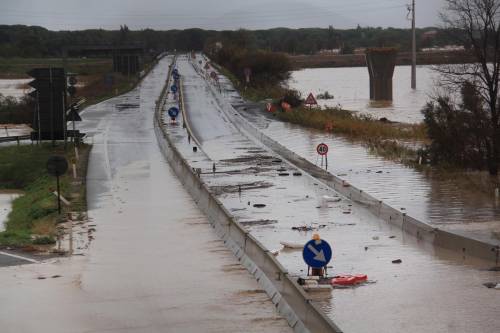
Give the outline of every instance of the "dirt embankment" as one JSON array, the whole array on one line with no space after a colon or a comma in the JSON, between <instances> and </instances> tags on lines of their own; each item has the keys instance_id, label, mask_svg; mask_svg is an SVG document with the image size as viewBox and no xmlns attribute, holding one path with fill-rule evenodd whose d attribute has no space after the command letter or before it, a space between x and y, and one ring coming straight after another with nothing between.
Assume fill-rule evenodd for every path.
<instances>
[{"instance_id":1,"label":"dirt embankment","mask_svg":"<svg viewBox=\"0 0 500 333\"><path fill-rule=\"evenodd\" d=\"M322 55L289 55L292 65L295 69L308 68L335 67L357 67L366 66L365 54L335 55ZM424 65L453 64L460 63L469 63L475 61L472 55L466 51L437 51L435 52L419 52L417 55L417 65ZM411 65L411 52L399 52L397 59L397 65Z\"/></svg>"}]
</instances>

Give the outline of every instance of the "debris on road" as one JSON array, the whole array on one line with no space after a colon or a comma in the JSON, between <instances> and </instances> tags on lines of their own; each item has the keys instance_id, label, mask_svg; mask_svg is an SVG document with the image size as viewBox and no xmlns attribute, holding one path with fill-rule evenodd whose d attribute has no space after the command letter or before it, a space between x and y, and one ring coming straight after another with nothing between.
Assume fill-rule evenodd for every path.
<instances>
[{"instance_id":1,"label":"debris on road","mask_svg":"<svg viewBox=\"0 0 500 333\"><path fill-rule=\"evenodd\" d=\"M304 245L305 244L292 242L284 241L280 241L280 244L284 246L284 248L293 249L303 249Z\"/></svg>"},{"instance_id":2,"label":"debris on road","mask_svg":"<svg viewBox=\"0 0 500 333\"><path fill-rule=\"evenodd\" d=\"M402 260L400 259L395 259L397 260L393 260L392 263L394 264L398 264L402 263Z\"/></svg>"},{"instance_id":3,"label":"debris on road","mask_svg":"<svg viewBox=\"0 0 500 333\"><path fill-rule=\"evenodd\" d=\"M489 283L484 283L483 285L488 288L491 289L495 289L500 290L500 283L496 283L488 282Z\"/></svg>"}]
</instances>

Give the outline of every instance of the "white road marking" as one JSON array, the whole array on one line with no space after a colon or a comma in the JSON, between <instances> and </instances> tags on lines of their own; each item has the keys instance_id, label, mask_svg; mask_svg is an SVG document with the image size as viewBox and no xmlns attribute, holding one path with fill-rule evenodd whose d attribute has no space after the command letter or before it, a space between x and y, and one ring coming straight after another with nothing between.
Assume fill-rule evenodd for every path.
<instances>
[{"instance_id":1,"label":"white road marking","mask_svg":"<svg viewBox=\"0 0 500 333\"><path fill-rule=\"evenodd\" d=\"M29 258L17 255L11 254L6 252L0 251L0 255L10 256L11 257L27 261L33 263L39 263L39 261Z\"/></svg>"}]
</instances>

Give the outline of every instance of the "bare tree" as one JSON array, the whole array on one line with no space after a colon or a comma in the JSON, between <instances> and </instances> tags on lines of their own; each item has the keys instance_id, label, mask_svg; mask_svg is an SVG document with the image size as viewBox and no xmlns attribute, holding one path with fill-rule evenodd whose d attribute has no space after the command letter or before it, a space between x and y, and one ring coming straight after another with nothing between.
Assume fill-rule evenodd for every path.
<instances>
[{"instance_id":1,"label":"bare tree","mask_svg":"<svg viewBox=\"0 0 500 333\"><path fill-rule=\"evenodd\" d=\"M438 70L442 75L442 81L448 85L463 87L464 84L472 84L480 100L477 107L483 109L478 111L484 112L487 116L487 126L483 134L483 145L485 146L487 167L491 175L497 175L500 161L500 119L498 98L499 88L500 60L500 0L445 0L446 6L446 11L440 15L446 27L455 33L461 45L467 45L474 56L476 62L471 64L451 65L440 66Z\"/></svg>"}]
</instances>

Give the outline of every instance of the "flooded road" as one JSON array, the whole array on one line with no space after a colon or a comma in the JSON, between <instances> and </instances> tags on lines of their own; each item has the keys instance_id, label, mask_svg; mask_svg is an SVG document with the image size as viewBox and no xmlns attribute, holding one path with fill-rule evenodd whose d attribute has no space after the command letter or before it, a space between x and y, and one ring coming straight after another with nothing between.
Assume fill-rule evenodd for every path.
<instances>
[{"instance_id":1,"label":"flooded road","mask_svg":"<svg viewBox=\"0 0 500 333\"><path fill-rule=\"evenodd\" d=\"M181 127L168 126L177 147L195 168L201 168L201 177L229 211L261 242L270 250L280 249L278 259L292 275L304 275L306 270L301 251L281 249L280 242L284 241L305 244L316 231L333 246L333 257L329 271L331 275L363 273L376 283L353 289L341 289L313 296L322 300L322 309L346 332L492 332L500 330L500 292L484 287L483 283L500 280L500 272L490 271L491 263L467 257L422 243L403 233L397 228L376 217L360 204L350 201L308 175L294 176L299 170L284 161L254 140L235 130L228 107L220 104L208 88L200 83L201 79L185 58L179 61L179 70L185 82L186 105L189 119L199 135L203 151L193 153ZM319 204L325 195L338 199L326 205ZM300 226L310 226L314 231L302 232L291 229ZM194 105L204 105L203 111L190 109ZM230 92L225 95L233 101L237 98ZM401 259L402 264L392 264L394 259ZM214 162L217 172L211 172Z\"/></svg>"},{"instance_id":2,"label":"flooded road","mask_svg":"<svg viewBox=\"0 0 500 333\"><path fill-rule=\"evenodd\" d=\"M89 216L95 227L95 237L85 255L52 260L44 263L0 269L0 320L2 333L47 332L59 333L112 332L291 332L286 322L276 314L274 307L257 283L238 262L217 237L202 214L172 172L160 151L153 130L154 106L166 79L171 58L164 58L137 88L126 94L88 108L82 114L83 121L78 128L88 134L87 140L93 144L87 177Z\"/></svg>"},{"instance_id":3,"label":"flooded road","mask_svg":"<svg viewBox=\"0 0 500 333\"><path fill-rule=\"evenodd\" d=\"M342 108L370 115L377 119L384 117L393 121L412 123L419 123L424 119L421 110L425 105L434 91L434 81L437 75L429 66L417 66L417 91L410 88L411 71L409 66L396 66L393 78L393 103L372 102L369 98L369 76L367 67L328 68L306 69L291 72L291 77L287 83L289 87L300 91L304 99L311 92L315 96L326 91L335 98L327 100L318 100L319 105L331 107L341 106Z\"/></svg>"},{"instance_id":4,"label":"flooded road","mask_svg":"<svg viewBox=\"0 0 500 333\"><path fill-rule=\"evenodd\" d=\"M493 193L485 193L473 183L476 178L458 177L453 173L442 173L430 171L419 171L396 162L387 160L372 154L363 146L338 136L320 131L278 121L264 114L260 110L243 106L240 113L264 133L311 162L319 164L318 156L314 147L323 142L329 145L329 171L391 206L404 209L408 215L446 230L460 233L491 242L500 242L500 205Z\"/></svg>"}]
</instances>

